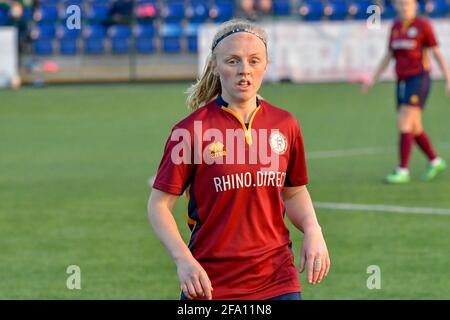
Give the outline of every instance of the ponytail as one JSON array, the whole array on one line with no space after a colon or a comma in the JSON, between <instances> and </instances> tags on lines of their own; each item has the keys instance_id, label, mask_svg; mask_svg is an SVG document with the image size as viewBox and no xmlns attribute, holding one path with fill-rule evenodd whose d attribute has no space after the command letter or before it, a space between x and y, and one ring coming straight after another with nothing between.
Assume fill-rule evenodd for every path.
<instances>
[{"instance_id":1,"label":"ponytail","mask_svg":"<svg viewBox=\"0 0 450 320\"><path fill-rule=\"evenodd\" d=\"M185 92L188 94L187 101L187 107L192 111L196 110L202 105L207 103L221 93L221 87L220 80L219 76L214 74L212 68L212 64L213 54L210 54L208 58L202 74L195 84L194 84Z\"/></svg>"}]
</instances>

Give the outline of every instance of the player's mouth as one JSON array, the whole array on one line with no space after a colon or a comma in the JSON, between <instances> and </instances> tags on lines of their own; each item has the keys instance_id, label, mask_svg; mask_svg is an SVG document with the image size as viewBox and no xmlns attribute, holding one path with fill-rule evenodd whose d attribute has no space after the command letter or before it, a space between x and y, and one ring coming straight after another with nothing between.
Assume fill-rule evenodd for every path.
<instances>
[{"instance_id":1,"label":"player's mouth","mask_svg":"<svg viewBox=\"0 0 450 320\"><path fill-rule=\"evenodd\" d=\"M239 89L244 90L248 89L251 85L251 82L245 79L241 79L241 80L236 83L238 84L236 84Z\"/></svg>"}]
</instances>

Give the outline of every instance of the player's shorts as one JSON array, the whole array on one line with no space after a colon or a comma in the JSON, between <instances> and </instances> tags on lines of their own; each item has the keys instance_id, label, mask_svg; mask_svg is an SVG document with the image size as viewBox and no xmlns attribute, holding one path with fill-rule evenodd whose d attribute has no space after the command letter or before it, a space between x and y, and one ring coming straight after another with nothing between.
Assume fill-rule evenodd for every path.
<instances>
[{"instance_id":1,"label":"player's shorts","mask_svg":"<svg viewBox=\"0 0 450 320\"><path fill-rule=\"evenodd\" d=\"M300 292L292 292L294 293L289 293L274 297L268 300L302 300L302 297ZM180 299L180 300L185 301L183 300L188 300L186 296L185 297L184 292L181 292Z\"/></svg>"},{"instance_id":2,"label":"player's shorts","mask_svg":"<svg viewBox=\"0 0 450 320\"><path fill-rule=\"evenodd\" d=\"M416 106L424 109L426 102L430 89L431 81L430 75L427 71L425 73L402 80L398 80L396 89L397 95L397 109L402 105L407 105Z\"/></svg>"},{"instance_id":3,"label":"player's shorts","mask_svg":"<svg viewBox=\"0 0 450 320\"><path fill-rule=\"evenodd\" d=\"M302 300L302 297L300 292L292 292L294 293L289 293L274 297L269 300Z\"/></svg>"}]
</instances>

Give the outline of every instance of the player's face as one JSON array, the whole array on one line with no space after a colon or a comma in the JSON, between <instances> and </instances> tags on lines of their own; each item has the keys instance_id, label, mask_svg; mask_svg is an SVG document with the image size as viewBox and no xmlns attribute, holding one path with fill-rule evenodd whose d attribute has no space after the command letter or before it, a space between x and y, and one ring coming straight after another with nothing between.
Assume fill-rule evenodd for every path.
<instances>
[{"instance_id":1,"label":"player's face","mask_svg":"<svg viewBox=\"0 0 450 320\"><path fill-rule=\"evenodd\" d=\"M240 103L255 99L257 91L259 90L267 65L266 49L263 41L256 36L246 32L238 32L222 40L217 46L215 50L216 57L213 61L213 71L220 76L222 95L225 101Z\"/></svg>"},{"instance_id":2,"label":"player's face","mask_svg":"<svg viewBox=\"0 0 450 320\"><path fill-rule=\"evenodd\" d=\"M417 8L417 4L416 0L396 0L395 3L395 8L401 19L405 20L407 19L411 19L415 17Z\"/></svg>"}]
</instances>

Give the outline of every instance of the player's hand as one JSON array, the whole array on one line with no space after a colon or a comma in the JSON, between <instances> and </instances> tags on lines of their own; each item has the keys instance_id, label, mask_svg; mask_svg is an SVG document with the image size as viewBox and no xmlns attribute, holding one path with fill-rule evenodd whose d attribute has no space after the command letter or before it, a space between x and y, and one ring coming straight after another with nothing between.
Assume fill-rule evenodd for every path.
<instances>
[{"instance_id":1,"label":"player's hand","mask_svg":"<svg viewBox=\"0 0 450 320\"><path fill-rule=\"evenodd\" d=\"M189 257L182 260L177 263L177 271L180 282L181 289L187 298L193 300L191 299L206 297L206 299L211 300L212 298L212 293L213 289L207 273L196 259L192 257Z\"/></svg>"},{"instance_id":2,"label":"player's hand","mask_svg":"<svg viewBox=\"0 0 450 320\"><path fill-rule=\"evenodd\" d=\"M309 230L305 230L303 243L302 246L300 266L300 274L305 270L305 265L307 268L307 276L309 284L317 284L328 274L330 267L330 260L327 247L322 233L320 227Z\"/></svg>"},{"instance_id":3,"label":"player's hand","mask_svg":"<svg viewBox=\"0 0 450 320\"><path fill-rule=\"evenodd\" d=\"M363 95L367 95L374 84L372 80L370 79L363 79L362 82L362 86L361 91Z\"/></svg>"}]
</instances>

